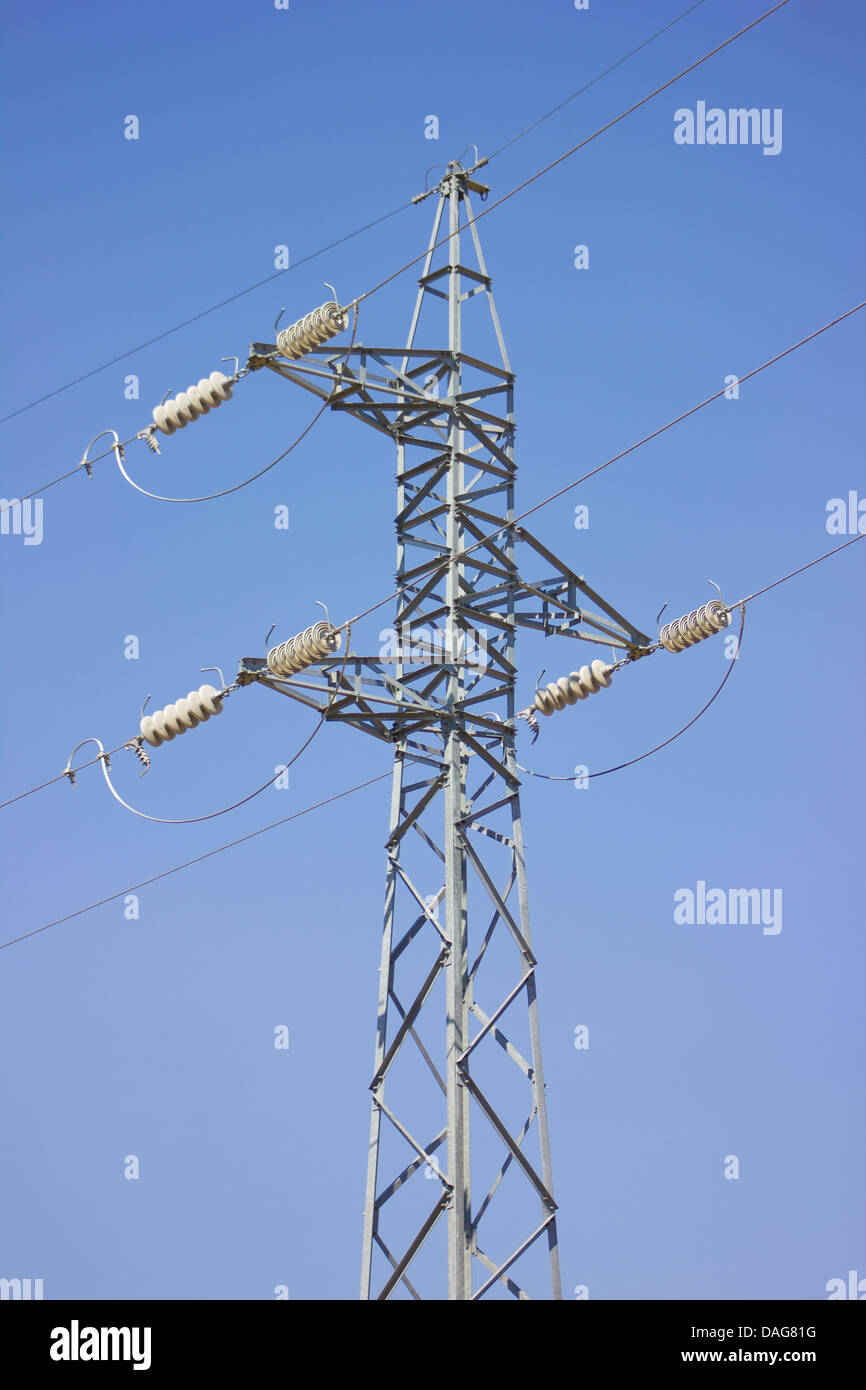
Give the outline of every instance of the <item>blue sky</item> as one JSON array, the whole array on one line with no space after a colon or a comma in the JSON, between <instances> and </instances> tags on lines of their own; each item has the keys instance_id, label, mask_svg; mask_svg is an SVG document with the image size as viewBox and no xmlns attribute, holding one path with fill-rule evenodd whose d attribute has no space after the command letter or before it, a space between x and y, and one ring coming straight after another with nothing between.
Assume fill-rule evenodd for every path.
<instances>
[{"instance_id":1,"label":"blue sky","mask_svg":"<svg viewBox=\"0 0 866 1390\"><path fill-rule=\"evenodd\" d=\"M827 1280L865 1269L862 816L862 550L858 545L751 603L738 668L709 714L668 750L584 789L527 778L523 804L565 1295L584 1284L592 1298L824 1298ZM122 899L1 952L4 1119L0 1277L43 1277L46 1298L273 1298L345 1299L357 1293L389 794L386 781L141 891L138 920L126 920ZM274 272L274 247L288 245L293 263L421 192L427 171L475 145L486 155L682 11L685 3L402 3L292 0L290 7L214 4L19 8L7 14L4 415ZM528 507L863 299L862 6L795 1L485 219L479 228L517 381L519 506ZM393 450L352 419L326 415L285 463L231 498L174 507L135 494L108 459L44 493L41 544L2 534L4 797L53 777L85 736L114 747L135 730L145 694L161 707L202 682L199 669L261 652L272 622L285 637L316 620L320 598L339 622L393 588ZM827 533L829 499L866 494L862 462L863 315L859 314L535 515L530 529L644 630L710 598L714 579L730 603L846 539ZM216 821L173 827L135 819L112 800L96 767L4 810L4 941L390 768L387 748L355 731L326 725L280 789ZM326 298L326 278L349 301L427 245L431 199L5 423L3 496L19 497L74 466L99 429L133 435L159 400L221 365ZM199 816L235 801L266 780L311 732L309 714L255 687L194 735L157 751L145 780L129 753L113 760L120 794L154 816ZM727 670L721 637L692 651L639 663L599 697L548 721L521 761L551 774L620 763L667 737L699 710ZM232 486L279 454L311 419L309 398L263 372L242 382L231 403L164 444L161 458L130 445L131 475L155 492L188 497ZM711 0L489 164L494 199L761 13L760 3ZM675 111L701 103L782 111L782 149L675 144ZM674 893L698 885L781 889L783 929L675 924ZM393 345L409 327L416 271L364 303L359 339ZM521 642L521 689L577 664L564 642ZM355 650L375 650L387 608L352 634ZM574 529L576 503L589 506L589 529ZM289 531L273 528L276 506L290 508ZM289 1050L274 1050L275 1026L289 1028ZM128 1154L140 1158L139 1180L123 1178ZM128 114L140 118L139 140L122 135Z\"/></svg>"}]
</instances>

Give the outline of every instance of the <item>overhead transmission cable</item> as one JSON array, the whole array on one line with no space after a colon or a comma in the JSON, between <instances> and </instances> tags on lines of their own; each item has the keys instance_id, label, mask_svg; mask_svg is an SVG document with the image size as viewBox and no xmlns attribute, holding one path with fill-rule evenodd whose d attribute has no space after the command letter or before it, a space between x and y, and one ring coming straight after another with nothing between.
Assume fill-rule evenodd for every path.
<instances>
[{"instance_id":1,"label":"overhead transmission cable","mask_svg":"<svg viewBox=\"0 0 866 1390\"><path fill-rule=\"evenodd\" d=\"M106 754L99 738L87 737L75 747L65 770L56 777L0 804L0 809L67 777L74 786L76 773L100 761L105 780L113 797L126 809L142 818L165 824L189 824L212 819L239 808L270 787L276 778L294 765L309 746L327 718L341 688L349 653L350 627L347 632L344 656L328 701L311 733L290 760L281 766L281 770L244 798L216 812L190 818L164 818L149 815L129 805L117 792L109 775L111 756L122 749L134 751L145 764L145 773L151 763L143 751L144 742L156 746L221 711L223 699L237 690L238 684L226 685L219 692L209 685L153 716L141 717L141 736L135 736ZM73 758L84 743L95 742L101 751L96 757L74 769L70 766ZM328 622L318 626L327 630L327 647L334 651L339 644L338 631ZM309 629L300 636L302 640L316 629ZM305 665L310 664L302 654L298 659Z\"/></svg>"},{"instance_id":2,"label":"overhead transmission cable","mask_svg":"<svg viewBox=\"0 0 866 1390\"><path fill-rule=\"evenodd\" d=\"M85 381L158 342L298 268L411 208L415 201L414 197L388 212L299 259L289 266L274 273L124 352L110 360L0 418L0 424L7 422ZM698 0L672 20L647 38L497 149L488 158L488 162L508 149L661 36L707 1Z\"/></svg>"},{"instance_id":3,"label":"overhead transmission cable","mask_svg":"<svg viewBox=\"0 0 866 1390\"><path fill-rule=\"evenodd\" d=\"M130 886L33 930L0 944L0 950L25 940L62 923L83 915L101 906L154 883L263 834L279 826L295 820L367 787L393 776L393 770L388 771L331 796L247 834L233 841L201 854L169 869Z\"/></svg>"},{"instance_id":4,"label":"overhead transmission cable","mask_svg":"<svg viewBox=\"0 0 866 1390\"><path fill-rule=\"evenodd\" d=\"M866 539L866 532L853 537L785 575L751 594L742 598L730 606L730 612L737 608L742 608L748 603L759 597L792 578L797 576L806 570L818 564L843 550L858 541ZM39 784L3 802L0 802L0 810L18 801L36 793L62 780L69 775L70 770L77 773L97 762L101 761L104 755L101 754L86 763L80 764L77 768L73 769L68 768L63 772L41 784ZM129 746L130 740L111 751L107 756L109 756ZM696 718L700 716L709 706L711 701L704 708ZM720 686L713 698L713 701L720 692L722 687ZM346 656L348 656L348 638L346 644ZM684 729L678 732L682 733L692 724L688 724ZM618 768L608 770L608 771L619 770ZM644 757L649 755L647 753L641 756ZM626 766L631 764L625 764L620 766ZM352 622L358 621L353 619ZM661 747L666 745L658 745ZM678 734L673 737L678 737ZM639 759L631 761L638 761ZM525 771L528 769L521 769Z\"/></svg>"},{"instance_id":5,"label":"overhead transmission cable","mask_svg":"<svg viewBox=\"0 0 866 1390\"><path fill-rule=\"evenodd\" d=\"M213 494L188 498L167 497L155 494L139 486L127 473L119 452L116 456L117 465L124 478L135 490L152 499L170 503L198 503L224 497L249 485L272 469L299 445L314 427L331 403L330 394L322 404L302 431L285 450L266 466L239 484ZM358 321L358 309L355 305L351 341L345 349L339 349L346 357L353 350L356 336Z\"/></svg>"},{"instance_id":6,"label":"overhead transmission cable","mask_svg":"<svg viewBox=\"0 0 866 1390\"><path fill-rule=\"evenodd\" d=\"M238 292L122 353L112 359L0 418L0 425L68 390L209 315L324 254L349 240L403 212L413 205L411 200L310 254L297 260L290 266L275 272L245 289Z\"/></svg>"},{"instance_id":7,"label":"overhead transmission cable","mask_svg":"<svg viewBox=\"0 0 866 1390\"><path fill-rule=\"evenodd\" d=\"M671 744L696 723L708 710L721 693L734 669L735 662L731 659L727 672L712 696L692 719L674 734L649 750L625 762L597 772L587 772L587 778L601 777L629 767L645 759ZM566 776L551 775L534 770L517 763L517 767L522 771L534 777L549 781L563 782L576 780L574 772ZM740 630L737 639L737 657L741 649L745 620L745 601L741 601L739 606L741 615Z\"/></svg>"},{"instance_id":8,"label":"overhead transmission cable","mask_svg":"<svg viewBox=\"0 0 866 1390\"><path fill-rule=\"evenodd\" d=\"M111 902L223 852L351 794L393 776L393 771L385 772L230 842L188 860L169 869L108 896L24 934L0 944L0 949L4 949ZM732 606L741 608L741 622L738 644L742 640L744 625L744 606L748 602L826 559L866 536L858 535L748 596ZM723 680L712 697L691 721L670 738L637 758L592 775L599 776L623 769L651 755L671 743L695 723L709 708L721 692L733 671L733 661ZM532 773L547 780L574 780L572 775L566 779L561 779L538 773Z\"/></svg>"},{"instance_id":9,"label":"overhead transmission cable","mask_svg":"<svg viewBox=\"0 0 866 1390\"><path fill-rule=\"evenodd\" d=\"M155 500L170 503L198 503L223 497L242 489L266 474L292 452L310 432L330 404L330 396L323 403L306 426L295 438L289 446L267 465L240 483L213 494L189 498L168 497L155 494L139 486L129 475L124 467L124 449L130 443L147 435L148 429L141 431L122 442L113 430L108 430L100 433L115 433L115 443L100 454L88 457L93 440L76 468L62 475L43 487L10 502L0 510L0 515L10 510L18 503L74 475L84 466L91 476L91 465L113 453L118 467L126 482L139 492ZM343 351L347 356L354 346L358 323L358 310L355 306L351 339L346 349L337 349L336 355ZM247 375L247 371L241 371L229 380L233 383Z\"/></svg>"},{"instance_id":10,"label":"overhead transmission cable","mask_svg":"<svg viewBox=\"0 0 866 1390\"><path fill-rule=\"evenodd\" d=\"M458 231L466 230L529 186L668 88L734 42L791 1L779 0L775 5L635 103L526 179L482 211L478 213L459 226ZM357 306L426 258L435 250L447 244L451 238L450 233L410 260L349 303L346 308L354 308L357 315ZM167 501L188 501L211 500L234 490L230 489L224 493L202 498L186 499L158 498ZM145 492L135 484L121 468L128 482L139 491ZM252 483L259 474L248 480Z\"/></svg>"},{"instance_id":11,"label":"overhead transmission cable","mask_svg":"<svg viewBox=\"0 0 866 1390\"><path fill-rule=\"evenodd\" d=\"M0 944L0 950L27 939L64 922L72 919L140 888L151 884L268 831L361 789L384 780L393 774L389 771L279 820L226 844L116 893L22 935ZM738 651L743 636L745 617L745 604L846 548L866 536L862 534L852 538L752 594L743 598L730 607L739 607L741 614L740 632L738 638ZM667 746L685 732L707 711L723 689L733 670L733 660L724 678L711 698L692 720L667 740L635 758L589 776L601 776L629 767ZM573 774L565 779L531 771L518 764L522 771L547 780L573 780ZM8 805L51 784L47 782L1 804ZM81 767L88 766L101 759L102 755ZM348 640L345 651L348 657Z\"/></svg>"},{"instance_id":12,"label":"overhead transmission cable","mask_svg":"<svg viewBox=\"0 0 866 1390\"><path fill-rule=\"evenodd\" d=\"M745 620L745 606L750 602L860 540L866 538L866 533L860 533L836 547L727 607L728 614L739 608L741 617L740 631L736 641L736 657L740 654ZM646 752L619 765L593 773L587 773L587 777L600 777L633 765L672 743L696 723L709 708L720 694L734 668L734 660L732 659L727 673L710 699L693 718L673 735ZM532 776L551 781L563 782L574 780L574 773L564 776L555 776L530 769L518 763L520 770Z\"/></svg>"},{"instance_id":13,"label":"overhead transmission cable","mask_svg":"<svg viewBox=\"0 0 866 1390\"><path fill-rule=\"evenodd\" d=\"M619 67L704 4L707 0L697 0L693 4L636 46L623 56L529 125L490 154L487 160L492 160L515 144Z\"/></svg>"},{"instance_id":14,"label":"overhead transmission cable","mask_svg":"<svg viewBox=\"0 0 866 1390\"><path fill-rule=\"evenodd\" d=\"M476 549L515 527L525 518L556 500L613 464L619 461L724 395L728 387L724 387L589 471L531 506L508 522L498 527L471 545L461 550L456 558L460 559L470 554ZM866 301L862 301L739 378L741 383L757 375L860 310L866 308ZM383 599L363 610L348 621L354 624L399 596L400 590L396 588ZM438 568L443 574L450 564L450 560L441 562ZM424 578L430 578L437 571L434 566ZM556 607L556 599L550 598L550 603Z\"/></svg>"},{"instance_id":15,"label":"overhead transmission cable","mask_svg":"<svg viewBox=\"0 0 866 1390\"><path fill-rule=\"evenodd\" d=\"M628 115L631 114L677 81L716 54L747 32L753 28L778 10L784 7L788 2L788 0L779 0L779 2L763 14L748 24L710 51L663 84L655 89L612 120L587 137L582 141L572 147L556 159L548 164L531 176L521 184L516 187L495 202L488 208L476 216L469 219L465 226L468 227L473 223L478 221L496 208L500 206L521 191L561 163L586 145L592 140L596 138ZM493 539L505 529L509 529L515 525L517 521L522 519L541 507L548 504L551 501L562 495L573 487L577 486L583 481L592 476L597 472L601 471L601 469L611 465L611 464L635 449L644 443L655 437L683 419L694 413L705 405L716 399L720 396L724 394L727 388L723 388L723 389L699 404L659 429L651 435L647 436L636 444L632 446L621 454L614 456L596 469L585 475L580 479L576 480L572 483L538 503L534 506L518 516L514 521L510 522L508 527L501 527L496 529L489 537L483 538L465 550L461 552L461 556L468 554L489 539ZM351 306L355 308L355 323L357 326L357 307L360 302L369 297L408 269L419 261L425 258L429 254L429 250L434 249L438 246L444 245L450 239L450 235L444 238L432 248L428 248L428 251L420 254L407 263L391 275L354 300ZM776 357L763 364L749 373L739 380L745 380L763 370L768 366L779 360L790 352L794 351L797 347L801 346L812 338L825 331L848 316L864 306L862 303L855 307L823 327L791 347L787 349ZM646 43L651 42L653 38L657 37L668 28L672 27L672 24L678 22L678 19L682 18L693 10L699 7L697 4L691 7L680 16L655 34L636 49L619 61L619 63L613 65L614 67L619 66L621 62L625 61L627 57L631 56L642 47L646 46ZM562 108L560 107L567 102L562 102L559 107L555 108L537 121L532 126L528 127L511 141L507 143L510 144L521 138L542 121L548 118L555 113L555 111ZM157 500L187 502L202 500L211 500L211 498L227 495L228 492L238 490L238 488L233 488L221 493L210 495L210 496L198 499L178 499L157 497ZM325 402L320 410L307 427L307 428L295 443L298 443L302 439L322 413L328 402ZM141 492L145 492L145 490L138 487L123 469L121 460L118 457L118 465L126 480L134 487ZM268 470L271 467L275 466L275 464L291 450L288 450L265 469L262 470L251 478L246 481L251 482ZM380 603L365 611L365 613L358 616L366 616L367 613L374 611L384 603L389 601L394 595L392 594ZM79 470L77 468L55 480L55 482L61 481L65 478L71 476L75 472ZM264 284L285 272L277 272L277 275L268 277L263 281L259 282L259 284ZM99 759L95 759L94 761L103 761L103 770L105 773L105 756L101 754ZM509 147L506 145L497 150L492 157L495 157L496 154L501 153L503 149ZM121 446L119 444L114 446L116 455L119 454ZM96 457L105 457L108 453L112 452L112 448L104 452L104 454ZM108 779L106 773L106 777L113 793L116 797L117 795L110 783L110 779ZM398 211L402 211L404 208L401 208L390 214L386 214L386 217L394 215ZM271 785L272 779L270 779L264 786ZM605 69L605 73L600 75L601 76L614 69ZM158 496L147 492L146 495L156 497ZM816 560L817 561L810 562L810 564L818 563L820 561ZM247 485L243 483L237 486L240 487ZM317 725L315 733L321 725ZM573 94L573 96L579 95L580 92ZM234 296L232 297L235 298L240 297L240 295ZM45 486L50 486L55 485L52 483ZM251 795L258 795L257 791ZM353 342L355 334L353 329ZM37 404L41 402L34 402L31 404ZM342 626L348 627L349 623ZM699 3L703 3L703 0L699 0ZM258 285L250 288L258 288ZM168 332L175 331L177 330L168 330ZM31 407L25 407L21 409L26 409ZM14 798L11 800L16 800L20 798ZM595 81L599 80L599 78L592 80ZM566 99L569 100L573 99L573 97ZM295 447L294 443L290 448ZM118 797L117 799L122 801L122 799ZM367 230L365 228L358 230ZM221 305L213 307L222 307ZM162 336L167 336L167 334L163 334ZM153 339L152 341L157 341L157 339ZM69 383L73 385L78 383ZM49 397L44 397L42 399L46 399ZM818 557L822 559L827 557ZM49 783L43 785L50 785L50 781ZM29 793L25 793L21 795L26 795ZM839 547L838 549L845 548L843 547ZM238 805L243 804L241 801ZM225 303L231 301L223 301ZM113 364L105 364L109 366ZM59 388L63 390L67 388ZM4 417L7 419L12 417ZM836 552L828 552L832 554ZM803 568L807 568L810 566L806 566ZM766 591L758 591L762 593ZM350 621L358 621L354 619ZM649 755L641 755L645 757ZM122 804L127 805L123 801ZM131 810L134 808L126 808ZM234 809L233 807L226 809ZM214 813L218 815L222 813ZM2 803L5 804L12 804L10 803ZM199 818L204 819L209 817ZM593 85L591 83L586 85ZM586 89L584 87L581 91ZM385 219L383 217L380 221ZM313 259L310 257L306 259ZM857 537L853 539L860 539ZM78 380L84 379L83 377ZM780 580L779 583L784 581ZM355 235L356 233L349 235ZM102 370L101 368L96 370ZM321 717L324 719L324 715ZM134 812L138 814L142 813ZM258 789L263 790L264 788ZM91 460L92 462L96 460Z\"/></svg>"},{"instance_id":16,"label":"overhead transmission cable","mask_svg":"<svg viewBox=\"0 0 866 1390\"><path fill-rule=\"evenodd\" d=\"M45 491L63 481L75 475L79 472L85 461L81 460L74 468L52 480L36 488L32 491L10 502L4 507L0 509L0 516L10 510L18 503ZM122 449L135 440L138 435L133 435L128 439L110 447L103 452L86 460L89 465L99 461L114 452L118 447Z\"/></svg>"},{"instance_id":17,"label":"overhead transmission cable","mask_svg":"<svg viewBox=\"0 0 866 1390\"><path fill-rule=\"evenodd\" d=\"M160 823L176 825L197 823L219 817L246 804L272 786L277 777L289 770L300 758L318 734L328 716L339 691L349 654L350 629L348 629L343 660L339 675L326 706L320 713L319 718L312 731L288 762L282 765L280 771L269 778L260 786L242 799L215 812L200 816L185 818L166 818L149 815L131 806L120 796L113 785L107 769L107 758L101 757L103 775L113 797L126 809L141 818Z\"/></svg>"},{"instance_id":18,"label":"overhead transmission cable","mask_svg":"<svg viewBox=\"0 0 866 1390\"><path fill-rule=\"evenodd\" d=\"M487 541L492 540L524 519L615 463L619 461L724 395L727 388L723 388L682 413L573 481L544 498L517 516L507 526L499 527L488 535L460 552L460 556L466 556ZM846 319L866 307L865 300L843 313L737 379L742 382L752 378ZM358 613L340 627L346 629L377 610L398 596L400 590L393 590L381 600ZM65 773L0 804L0 809L47 786L60 779ZM857 536L807 564L804 568L808 568L862 538ZM112 453L116 446L112 446L101 455L94 456L91 462ZM777 581L769 589L801 571L797 570ZM741 601L746 602L768 590L763 589ZM445 571L448 562L443 562L439 569ZM556 607L555 598L550 602ZM311 428L315 420L306 429Z\"/></svg>"},{"instance_id":19,"label":"overhead transmission cable","mask_svg":"<svg viewBox=\"0 0 866 1390\"><path fill-rule=\"evenodd\" d=\"M16 795L0 803L0 810L18 801L36 793L58 782L75 775L85 769L100 761L103 757L110 757L128 746L128 741L117 746L106 754L102 752L92 759L74 768L69 767L62 772L42 783Z\"/></svg>"},{"instance_id":20,"label":"overhead transmission cable","mask_svg":"<svg viewBox=\"0 0 866 1390\"><path fill-rule=\"evenodd\" d=\"M478 222L528 187L657 96L703 64L776 12L788 4L791 0L779 0L776 4L745 26L682 70L544 166L487 207L458 226L457 232L465 230ZM417 255L351 302L355 304L369 298L439 248L447 244L452 236L451 232Z\"/></svg>"}]
</instances>

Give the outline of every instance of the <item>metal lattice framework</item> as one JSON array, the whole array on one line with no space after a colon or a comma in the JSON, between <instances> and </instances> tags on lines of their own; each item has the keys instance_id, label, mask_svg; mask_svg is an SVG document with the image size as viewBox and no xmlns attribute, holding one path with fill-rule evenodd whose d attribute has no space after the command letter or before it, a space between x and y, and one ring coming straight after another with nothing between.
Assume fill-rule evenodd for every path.
<instances>
[{"instance_id":1,"label":"metal lattice framework","mask_svg":"<svg viewBox=\"0 0 866 1390\"><path fill-rule=\"evenodd\" d=\"M245 659L240 674L395 745L363 1240L362 1297L444 1297L443 1255L449 1299L479 1298L491 1291L529 1298L525 1284L561 1298L554 1196L515 747L516 628L523 626L640 655L650 642L524 529L515 525L514 383L469 198L488 190L454 161L439 186L433 228L405 348L313 349L301 363L284 360L272 344L253 344L250 367L268 368L387 435L397 447L397 598L395 622L376 655L328 658L287 681L273 678L262 660ZM498 360L492 363L463 351L466 305L480 295L490 308L484 325ZM447 345L432 350L415 346L422 313L437 300L447 307ZM514 555L520 545L540 574L523 579Z\"/></svg>"}]
</instances>

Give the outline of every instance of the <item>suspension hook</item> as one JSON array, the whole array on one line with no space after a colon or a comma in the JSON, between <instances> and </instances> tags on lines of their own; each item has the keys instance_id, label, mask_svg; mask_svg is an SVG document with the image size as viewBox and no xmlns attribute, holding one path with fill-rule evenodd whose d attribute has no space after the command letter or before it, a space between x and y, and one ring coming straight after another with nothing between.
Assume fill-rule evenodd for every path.
<instances>
[{"instance_id":1,"label":"suspension hook","mask_svg":"<svg viewBox=\"0 0 866 1390\"><path fill-rule=\"evenodd\" d=\"M104 747L98 738L92 737L83 740L77 744L70 755L66 766L61 775L69 778L71 784L75 785L75 771L71 768L72 760L79 749L89 742L95 742L100 750L99 756L105 761L106 766L110 768L110 764L109 755L105 753Z\"/></svg>"},{"instance_id":2,"label":"suspension hook","mask_svg":"<svg viewBox=\"0 0 866 1390\"><path fill-rule=\"evenodd\" d=\"M206 668L200 668L201 673L214 672L219 674L222 684L223 689L227 689L227 685L222 670L217 666Z\"/></svg>"},{"instance_id":3,"label":"suspension hook","mask_svg":"<svg viewBox=\"0 0 866 1390\"><path fill-rule=\"evenodd\" d=\"M106 429L97 434L88 444L80 461L78 467L84 467L89 478L92 478L92 464L88 456L91 449L98 439L106 435L113 435L114 442L111 446L121 463L124 457L123 446L116 431L112 429Z\"/></svg>"}]
</instances>

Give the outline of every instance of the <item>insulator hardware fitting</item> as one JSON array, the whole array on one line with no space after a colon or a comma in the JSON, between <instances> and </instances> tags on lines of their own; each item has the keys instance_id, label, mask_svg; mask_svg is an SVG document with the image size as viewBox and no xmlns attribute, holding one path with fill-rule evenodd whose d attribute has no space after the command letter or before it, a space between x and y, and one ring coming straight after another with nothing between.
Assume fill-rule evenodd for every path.
<instances>
[{"instance_id":1,"label":"insulator hardware fitting","mask_svg":"<svg viewBox=\"0 0 866 1390\"><path fill-rule=\"evenodd\" d=\"M282 357L295 361L316 347L321 346L330 339L345 331L348 325L348 312L335 301L329 301L276 335L276 344Z\"/></svg>"},{"instance_id":2,"label":"insulator hardware fitting","mask_svg":"<svg viewBox=\"0 0 866 1390\"><path fill-rule=\"evenodd\" d=\"M725 604L719 599L713 599L685 616L664 625L659 632L660 643L667 650L674 653L681 651L730 626L730 614Z\"/></svg>"},{"instance_id":3,"label":"insulator hardware fitting","mask_svg":"<svg viewBox=\"0 0 866 1390\"><path fill-rule=\"evenodd\" d=\"M146 742L154 747L171 740L222 711L223 697L211 684L205 684L196 691L191 691L188 696L150 715L143 717L140 722L140 732Z\"/></svg>"},{"instance_id":4,"label":"insulator hardware fitting","mask_svg":"<svg viewBox=\"0 0 866 1390\"><path fill-rule=\"evenodd\" d=\"M155 425L164 435L170 435L228 400L232 398L232 379L219 371L214 371L209 376L200 380L196 386L190 386L186 391L156 407L151 415Z\"/></svg>"},{"instance_id":5,"label":"insulator hardware fitting","mask_svg":"<svg viewBox=\"0 0 866 1390\"><path fill-rule=\"evenodd\" d=\"M316 661L325 659L333 654L341 645L340 630L327 621L320 621L288 640L271 649L267 656L267 667L275 677L286 678L306 668Z\"/></svg>"},{"instance_id":6,"label":"insulator hardware fitting","mask_svg":"<svg viewBox=\"0 0 866 1390\"><path fill-rule=\"evenodd\" d=\"M613 667L596 658L590 666L586 665L555 682L550 683L544 688L536 691L534 702L535 708L546 716L586 698L591 694L610 686Z\"/></svg>"}]
</instances>

